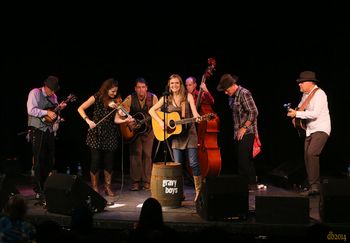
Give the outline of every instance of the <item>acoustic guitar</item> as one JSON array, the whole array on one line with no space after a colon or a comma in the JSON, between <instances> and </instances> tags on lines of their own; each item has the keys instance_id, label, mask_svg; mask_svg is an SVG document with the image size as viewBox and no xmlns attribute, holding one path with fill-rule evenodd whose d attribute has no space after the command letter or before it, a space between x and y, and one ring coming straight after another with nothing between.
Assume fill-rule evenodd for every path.
<instances>
[{"instance_id":1,"label":"acoustic guitar","mask_svg":"<svg viewBox=\"0 0 350 243\"><path fill-rule=\"evenodd\" d=\"M124 142L128 143L132 143L138 136L142 134L150 131L151 127L149 122L151 118L150 115L146 117L144 113L140 112L137 112L137 113L133 115L134 121L132 122L128 122L122 123L120 124L120 128L122 136ZM117 107L126 115L124 116L131 116L127 109L121 104Z\"/></svg>"},{"instance_id":2,"label":"acoustic guitar","mask_svg":"<svg viewBox=\"0 0 350 243\"><path fill-rule=\"evenodd\" d=\"M160 126L158 122L153 117L152 122L152 126L155 136L159 141L163 141L169 137L175 134L180 134L182 131L182 124L184 124L196 122L196 118L189 118L181 119L179 113L177 112L165 113L161 111L157 111L158 116L164 121L164 116L165 114L166 125L165 139L164 136L164 131ZM216 114L212 113L209 113L199 117L199 121L205 121L210 120L216 117Z\"/></svg>"},{"instance_id":3,"label":"acoustic guitar","mask_svg":"<svg viewBox=\"0 0 350 243\"><path fill-rule=\"evenodd\" d=\"M57 114L62 110L61 105L65 103L66 104L70 103L68 102L72 102L76 101L77 97L73 94L69 94L67 98L54 108L49 108L46 110L50 110ZM51 119L48 115L42 116L40 120L44 123L48 125L50 125L56 122L59 117L58 114L55 119Z\"/></svg>"},{"instance_id":4,"label":"acoustic guitar","mask_svg":"<svg viewBox=\"0 0 350 243\"><path fill-rule=\"evenodd\" d=\"M121 123L120 126L121 132L123 139L126 143L132 143L138 136L142 134L150 131L151 127L149 122L151 119L150 115L146 117L142 112L137 112L137 113L133 115L134 121L132 122Z\"/></svg>"}]
</instances>

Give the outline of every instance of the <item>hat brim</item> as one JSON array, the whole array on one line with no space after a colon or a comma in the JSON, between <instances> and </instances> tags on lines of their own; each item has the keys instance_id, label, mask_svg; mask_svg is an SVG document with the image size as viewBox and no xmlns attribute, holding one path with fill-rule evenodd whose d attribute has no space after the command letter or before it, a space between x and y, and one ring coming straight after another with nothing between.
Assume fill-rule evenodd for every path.
<instances>
[{"instance_id":1,"label":"hat brim","mask_svg":"<svg viewBox=\"0 0 350 243\"><path fill-rule=\"evenodd\" d=\"M297 79L296 82L299 83L308 82L312 82L316 83L321 82L319 80L315 79Z\"/></svg>"},{"instance_id":2,"label":"hat brim","mask_svg":"<svg viewBox=\"0 0 350 243\"><path fill-rule=\"evenodd\" d=\"M216 91L225 91L232 86L235 82L233 81L228 81L230 82L226 82L223 84L219 83L216 89L218 90Z\"/></svg>"},{"instance_id":3,"label":"hat brim","mask_svg":"<svg viewBox=\"0 0 350 243\"><path fill-rule=\"evenodd\" d=\"M53 85L47 82L45 82L46 86L52 90L54 92L58 92L56 91L60 90L60 86L57 84L58 85Z\"/></svg>"},{"instance_id":4,"label":"hat brim","mask_svg":"<svg viewBox=\"0 0 350 243\"><path fill-rule=\"evenodd\" d=\"M216 91L224 91L226 89L222 89L224 88L220 85L218 85L216 89L218 90Z\"/></svg>"}]
</instances>

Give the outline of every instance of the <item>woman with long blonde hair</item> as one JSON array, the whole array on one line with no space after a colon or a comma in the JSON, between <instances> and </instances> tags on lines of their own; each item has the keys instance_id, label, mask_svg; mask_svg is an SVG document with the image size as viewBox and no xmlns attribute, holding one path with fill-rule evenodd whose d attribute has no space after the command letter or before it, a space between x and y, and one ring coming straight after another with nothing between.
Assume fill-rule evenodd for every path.
<instances>
[{"instance_id":1,"label":"woman with long blonde hair","mask_svg":"<svg viewBox=\"0 0 350 243\"><path fill-rule=\"evenodd\" d=\"M196 128L194 123L185 124L181 133L173 136L172 141L172 148L175 161L184 164L186 160L186 156L188 157L189 163L192 170L196 193L195 202L198 198L202 180L201 176L200 165L197 152L198 142ZM168 80L168 84L170 91L168 99L168 108L167 112L178 112L181 118L191 118L189 117L199 118L200 116L196 108L193 96L187 92L181 77L177 74L172 74ZM149 113L158 123L162 130L166 128L163 119L155 112L163 107L166 98L163 95L159 100L149 111Z\"/></svg>"}]
</instances>

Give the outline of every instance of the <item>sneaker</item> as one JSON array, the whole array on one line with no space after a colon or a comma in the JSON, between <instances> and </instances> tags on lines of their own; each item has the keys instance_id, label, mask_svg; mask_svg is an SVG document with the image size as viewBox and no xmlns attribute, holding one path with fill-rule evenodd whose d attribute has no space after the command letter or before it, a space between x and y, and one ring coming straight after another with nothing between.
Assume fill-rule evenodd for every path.
<instances>
[{"instance_id":1,"label":"sneaker","mask_svg":"<svg viewBox=\"0 0 350 243\"><path fill-rule=\"evenodd\" d=\"M248 188L249 192L254 192L258 190L258 188L257 184L252 184L248 185Z\"/></svg>"},{"instance_id":2,"label":"sneaker","mask_svg":"<svg viewBox=\"0 0 350 243\"><path fill-rule=\"evenodd\" d=\"M318 189L309 189L300 193L301 196L315 196L320 194L320 193Z\"/></svg>"},{"instance_id":3,"label":"sneaker","mask_svg":"<svg viewBox=\"0 0 350 243\"><path fill-rule=\"evenodd\" d=\"M132 183L130 190L133 191L138 191L142 188L140 188L140 184L137 182L133 182L135 183Z\"/></svg>"},{"instance_id":4,"label":"sneaker","mask_svg":"<svg viewBox=\"0 0 350 243\"><path fill-rule=\"evenodd\" d=\"M143 189L146 190L150 190L150 183L146 182L143 184Z\"/></svg>"},{"instance_id":5,"label":"sneaker","mask_svg":"<svg viewBox=\"0 0 350 243\"><path fill-rule=\"evenodd\" d=\"M35 204L34 202L34 206L40 206L44 208L42 209L47 209L47 205L46 200L38 200Z\"/></svg>"},{"instance_id":6,"label":"sneaker","mask_svg":"<svg viewBox=\"0 0 350 243\"><path fill-rule=\"evenodd\" d=\"M35 199L38 200L42 200L44 198L42 193L37 192L36 194L35 192Z\"/></svg>"}]
</instances>

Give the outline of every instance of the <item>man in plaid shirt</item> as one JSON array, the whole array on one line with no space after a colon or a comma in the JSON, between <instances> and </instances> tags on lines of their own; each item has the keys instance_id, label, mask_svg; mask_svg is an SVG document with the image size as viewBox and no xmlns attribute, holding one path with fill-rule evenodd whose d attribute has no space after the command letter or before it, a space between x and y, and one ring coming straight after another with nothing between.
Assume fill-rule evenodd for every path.
<instances>
[{"instance_id":1,"label":"man in plaid shirt","mask_svg":"<svg viewBox=\"0 0 350 243\"><path fill-rule=\"evenodd\" d=\"M234 143L235 158L238 163L238 173L248 178L249 190L253 191L257 190L256 172L254 167L252 155L253 144L255 136L257 133L257 122L258 110L255 104L254 100L250 91L237 84L238 78L237 76L229 74L223 74L217 87L217 91L224 91L229 97L229 105L232 110L233 123L234 129L234 137L235 145Z\"/></svg>"}]
</instances>

